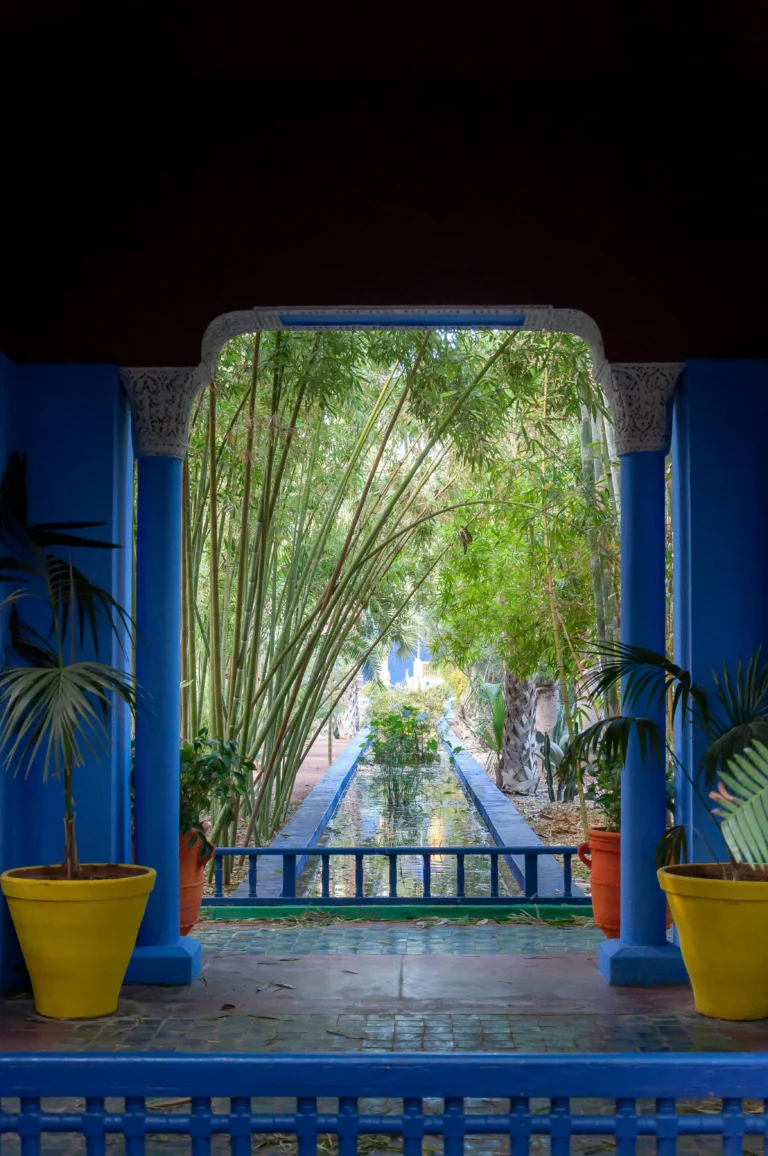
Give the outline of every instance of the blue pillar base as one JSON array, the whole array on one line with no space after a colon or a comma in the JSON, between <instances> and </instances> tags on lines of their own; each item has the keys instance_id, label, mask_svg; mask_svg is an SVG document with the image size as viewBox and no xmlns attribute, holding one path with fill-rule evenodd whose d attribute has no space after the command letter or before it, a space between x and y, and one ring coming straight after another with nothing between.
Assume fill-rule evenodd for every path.
<instances>
[{"instance_id":1,"label":"blue pillar base","mask_svg":"<svg viewBox=\"0 0 768 1156\"><path fill-rule=\"evenodd\" d=\"M201 971L202 963L201 959L202 953L200 941L180 937L176 942L169 944L142 946L135 946L124 982L131 984L190 985Z\"/></svg>"},{"instance_id":2,"label":"blue pillar base","mask_svg":"<svg viewBox=\"0 0 768 1156\"><path fill-rule=\"evenodd\" d=\"M608 983L615 986L652 986L670 984L688 984L688 977L679 948L673 944L651 946L623 944L619 939L611 939L601 943L599 951L599 972Z\"/></svg>"}]
</instances>

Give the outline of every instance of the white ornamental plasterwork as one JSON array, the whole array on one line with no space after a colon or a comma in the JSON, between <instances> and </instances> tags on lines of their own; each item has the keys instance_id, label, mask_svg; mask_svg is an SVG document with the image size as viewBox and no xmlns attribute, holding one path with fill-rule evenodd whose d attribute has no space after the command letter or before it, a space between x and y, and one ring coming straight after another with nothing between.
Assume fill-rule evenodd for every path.
<instances>
[{"instance_id":1,"label":"white ornamental plasterwork","mask_svg":"<svg viewBox=\"0 0 768 1156\"><path fill-rule=\"evenodd\" d=\"M131 405L134 453L137 457L164 456L183 459L187 451L190 415L195 398L212 378L203 365L195 367L165 368L129 368L120 370L120 378Z\"/></svg>"},{"instance_id":2,"label":"white ornamental plasterwork","mask_svg":"<svg viewBox=\"0 0 768 1156\"><path fill-rule=\"evenodd\" d=\"M670 444L672 409L671 400L683 369L681 363L659 363L655 364L613 364L611 374L603 385L613 413L617 451L619 455L632 452L668 452Z\"/></svg>"}]
</instances>

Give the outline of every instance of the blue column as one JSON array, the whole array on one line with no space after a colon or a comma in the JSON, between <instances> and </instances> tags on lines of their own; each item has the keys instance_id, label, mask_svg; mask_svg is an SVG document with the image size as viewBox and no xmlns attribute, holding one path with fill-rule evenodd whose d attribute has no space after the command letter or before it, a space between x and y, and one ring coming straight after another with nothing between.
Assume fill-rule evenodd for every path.
<instances>
[{"instance_id":1,"label":"blue column","mask_svg":"<svg viewBox=\"0 0 768 1156\"><path fill-rule=\"evenodd\" d=\"M180 702L181 574L181 491L182 461L172 456L139 457L136 562L136 676L141 698L136 721L134 783L135 862L156 868L157 876L127 976L127 982L184 984L192 981L200 969L200 943L179 936L179 869L178 854Z\"/></svg>"},{"instance_id":2,"label":"blue column","mask_svg":"<svg viewBox=\"0 0 768 1156\"><path fill-rule=\"evenodd\" d=\"M666 942L666 901L656 879L655 852L666 823L665 778L663 764L647 752L643 758L637 737L633 738L622 774L621 873L621 938L600 944L600 971L611 984L650 984L687 982L679 950ZM621 534L621 639L626 644L646 647L662 654L665 650L665 455L663 451L628 452L621 456L622 515ZM665 718L664 705L643 708L639 703L634 713L653 718L664 733Z\"/></svg>"}]
</instances>

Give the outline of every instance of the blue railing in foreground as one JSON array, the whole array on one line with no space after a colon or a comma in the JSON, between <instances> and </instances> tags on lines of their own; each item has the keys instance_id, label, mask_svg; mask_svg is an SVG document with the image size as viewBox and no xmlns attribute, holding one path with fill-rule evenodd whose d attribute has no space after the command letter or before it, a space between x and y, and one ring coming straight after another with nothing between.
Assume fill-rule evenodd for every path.
<instances>
[{"instance_id":1,"label":"blue railing in foreground","mask_svg":"<svg viewBox=\"0 0 768 1156\"><path fill-rule=\"evenodd\" d=\"M422 904L448 905L460 903L521 905L533 902L559 904L589 904L591 900L579 892L574 895L572 883L572 857L578 853L574 846L379 847L321 847L215 848L215 895L204 900L205 905L254 905L315 904L319 902L332 905L359 904ZM467 894L465 884L465 860L468 855L490 857L490 895L482 897ZM339 897L330 895L330 861L332 857L355 858L355 896ZM223 861L226 856L245 856L248 860L248 895L225 896L223 888ZM398 896L397 858L406 856L422 858L422 896ZM282 887L280 896L258 896L257 860L262 857L282 857ZM563 859L563 891L556 895L540 894L538 879L538 858L543 856L561 855ZM438 857L456 857L456 895L432 896L432 859ZM364 866L366 858L388 858L388 895L364 896L365 877ZM501 891L499 885L499 858L504 857L510 864L513 856L523 859L523 895L509 895ZM321 896L296 895L298 869L309 858L320 858Z\"/></svg>"},{"instance_id":2,"label":"blue railing in foreground","mask_svg":"<svg viewBox=\"0 0 768 1156\"><path fill-rule=\"evenodd\" d=\"M621 1156L634 1154L638 1137L654 1138L660 1156L672 1156L679 1138L715 1136L726 1156L740 1154L744 1136L767 1138L768 1056L755 1054L577 1055L333 1055L155 1054L0 1054L0 1134L20 1136L23 1156L39 1156L43 1137L70 1132L85 1137L88 1156L104 1156L110 1136L124 1136L127 1156L163 1149L151 1137L190 1136L192 1156L208 1156L213 1137L229 1137L233 1156L250 1156L252 1138L266 1134L297 1139L298 1156L317 1156L319 1137L337 1136L339 1156L357 1156L361 1136L401 1137L403 1156L422 1156L424 1137L443 1137L443 1156L463 1156L467 1136L506 1136L515 1156L526 1156L532 1137L547 1136L553 1156L566 1156L572 1137L605 1138ZM41 1098L64 1099L64 1103L41 1105Z\"/></svg>"}]
</instances>

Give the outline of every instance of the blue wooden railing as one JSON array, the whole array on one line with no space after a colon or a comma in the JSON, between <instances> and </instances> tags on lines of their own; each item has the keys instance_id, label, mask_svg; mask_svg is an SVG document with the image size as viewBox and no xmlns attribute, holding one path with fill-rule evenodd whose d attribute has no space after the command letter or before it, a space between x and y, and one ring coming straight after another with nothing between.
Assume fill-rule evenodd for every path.
<instances>
[{"instance_id":1,"label":"blue wooden railing","mask_svg":"<svg viewBox=\"0 0 768 1156\"><path fill-rule=\"evenodd\" d=\"M528 846L508 847L495 845L479 847L321 847L215 848L215 895L204 900L205 905L284 905L306 905L321 902L326 905L371 904L427 904L446 905L464 903L520 906L534 902L552 904L590 904L590 899L577 890L574 894L572 879L572 857L578 853L574 846ZM465 860L467 856L490 856L490 896L467 895L465 884ZM422 857L422 896L398 896L397 860L401 856ZM354 858L355 868L355 895L347 897L330 896L330 861L332 857ZM224 896L223 861L226 856L245 856L248 860L248 895ZM257 860L262 856L282 858L282 887L280 896L258 896ZM560 854L563 858L563 891L556 895L540 894L538 879L538 858ZM456 858L456 894L451 896L432 896L432 859L439 856ZM365 860L372 857L383 857L389 860L388 895L364 896ZM297 878L307 858L320 858L321 896L297 895ZM509 863L522 886L523 895L508 895L499 889L499 857ZM524 861L522 871L513 858Z\"/></svg>"},{"instance_id":2,"label":"blue wooden railing","mask_svg":"<svg viewBox=\"0 0 768 1156\"><path fill-rule=\"evenodd\" d=\"M741 1154L744 1137L768 1138L764 1100L768 1094L768 1057L759 1054L573 1055L339 1055L127 1054L0 1054L0 1135L20 1136L22 1156L39 1156L42 1140L66 1132L84 1137L88 1156L105 1156L108 1137L124 1136L126 1156L139 1156L147 1150L162 1150L151 1137L189 1136L192 1156L209 1156L212 1137L229 1137L233 1156L250 1156L252 1137L267 1134L297 1139L298 1156L317 1156L319 1137L337 1136L339 1156L357 1156L359 1138L372 1135L401 1137L403 1156L422 1156L424 1137L443 1137L443 1156L463 1156L465 1136L507 1136L514 1156L527 1155L532 1137L548 1137L552 1156L567 1156L572 1137L604 1138L620 1156L633 1156L638 1138L654 1138L659 1156L674 1154L678 1138L716 1137L725 1156Z\"/></svg>"}]
</instances>

